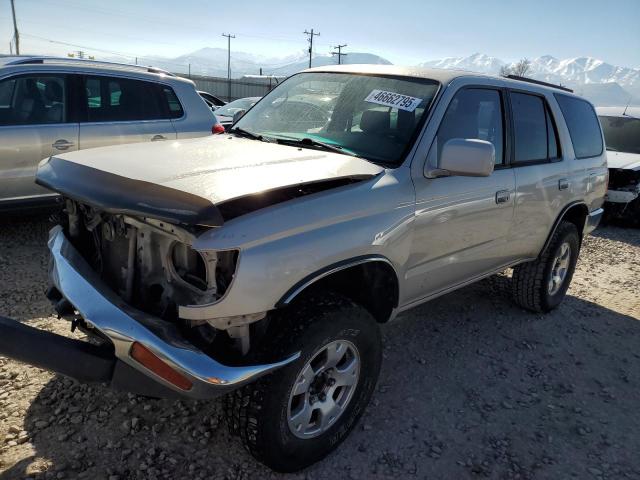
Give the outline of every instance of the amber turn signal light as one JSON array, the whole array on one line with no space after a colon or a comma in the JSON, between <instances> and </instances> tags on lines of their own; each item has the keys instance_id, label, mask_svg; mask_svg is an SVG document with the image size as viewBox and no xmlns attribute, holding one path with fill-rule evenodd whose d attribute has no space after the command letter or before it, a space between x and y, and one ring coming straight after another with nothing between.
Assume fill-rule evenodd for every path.
<instances>
[{"instance_id":1,"label":"amber turn signal light","mask_svg":"<svg viewBox=\"0 0 640 480\"><path fill-rule=\"evenodd\" d=\"M193 385L191 381L183 375L170 366L147 348L138 342L134 342L130 351L130 356L142 365L166 381L180 389L186 391L191 390Z\"/></svg>"}]
</instances>

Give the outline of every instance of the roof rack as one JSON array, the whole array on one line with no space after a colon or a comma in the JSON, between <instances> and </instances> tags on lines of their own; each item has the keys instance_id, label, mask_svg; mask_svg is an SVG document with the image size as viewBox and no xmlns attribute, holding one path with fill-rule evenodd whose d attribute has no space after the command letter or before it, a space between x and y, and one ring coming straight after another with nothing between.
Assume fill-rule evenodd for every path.
<instances>
[{"instance_id":1,"label":"roof rack","mask_svg":"<svg viewBox=\"0 0 640 480\"><path fill-rule=\"evenodd\" d=\"M573 93L573 90L563 86L542 81L516 75L511 74L506 76L506 78L535 84L549 87L554 88Z\"/></svg>"},{"instance_id":2,"label":"roof rack","mask_svg":"<svg viewBox=\"0 0 640 480\"><path fill-rule=\"evenodd\" d=\"M81 62L85 64L102 65L114 67L123 67L145 71L149 73L164 74L170 76L175 76L174 74L165 70L154 67L113 62L101 61L87 59L83 59L67 57L29 56L31 57L19 57L6 63L5 66L18 65L22 65L51 63L72 63Z\"/></svg>"}]
</instances>

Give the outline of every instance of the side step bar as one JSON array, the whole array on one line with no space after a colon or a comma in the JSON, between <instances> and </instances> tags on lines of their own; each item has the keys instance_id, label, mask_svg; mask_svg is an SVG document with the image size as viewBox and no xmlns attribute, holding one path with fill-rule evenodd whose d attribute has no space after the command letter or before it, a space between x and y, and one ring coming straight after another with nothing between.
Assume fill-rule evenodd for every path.
<instances>
[{"instance_id":1,"label":"side step bar","mask_svg":"<svg viewBox=\"0 0 640 480\"><path fill-rule=\"evenodd\" d=\"M72 339L35 328L5 317L0 316L0 355L4 356L67 376L85 382L111 382L116 362L116 358L113 352L86 342Z\"/></svg>"}]
</instances>

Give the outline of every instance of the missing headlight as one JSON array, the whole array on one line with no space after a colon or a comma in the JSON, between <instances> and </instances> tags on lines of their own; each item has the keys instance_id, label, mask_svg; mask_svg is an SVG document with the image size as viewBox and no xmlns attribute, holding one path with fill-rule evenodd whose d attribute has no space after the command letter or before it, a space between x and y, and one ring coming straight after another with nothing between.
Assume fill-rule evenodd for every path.
<instances>
[{"instance_id":1,"label":"missing headlight","mask_svg":"<svg viewBox=\"0 0 640 480\"><path fill-rule=\"evenodd\" d=\"M206 292L209 286L207 276L207 270L205 262L200 253L183 243L176 242L173 247L172 252L172 260L174 268L179 277L186 282Z\"/></svg>"}]
</instances>

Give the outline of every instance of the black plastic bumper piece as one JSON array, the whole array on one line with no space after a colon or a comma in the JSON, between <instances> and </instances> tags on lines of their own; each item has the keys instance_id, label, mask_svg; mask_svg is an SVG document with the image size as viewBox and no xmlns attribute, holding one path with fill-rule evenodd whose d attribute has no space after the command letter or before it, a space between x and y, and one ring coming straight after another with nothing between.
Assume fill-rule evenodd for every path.
<instances>
[{"instance_id":1,"label":"black plastic bumper piece","mask_svg":"<svg viewBox=\"0 0 640 480\"><path fill-rule=\"evenodd\" d=\"M4 356L67 376L83 382L110 382L113 376L116 360L112 351L83 341L72 339L35 328L5 317L0 316L0 355Z\"/></svg>"}]
</instances>

